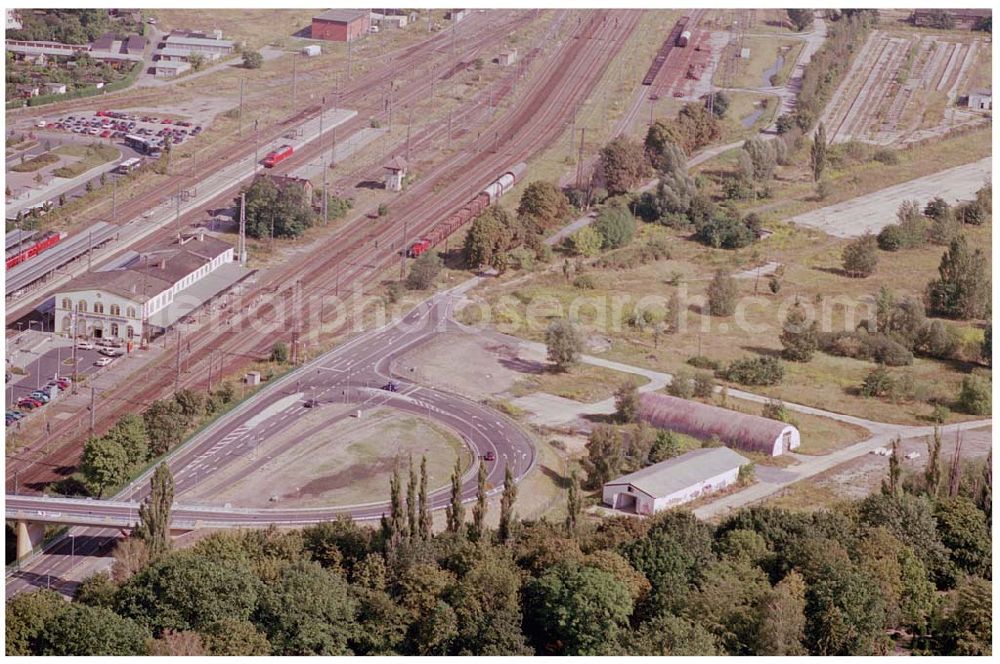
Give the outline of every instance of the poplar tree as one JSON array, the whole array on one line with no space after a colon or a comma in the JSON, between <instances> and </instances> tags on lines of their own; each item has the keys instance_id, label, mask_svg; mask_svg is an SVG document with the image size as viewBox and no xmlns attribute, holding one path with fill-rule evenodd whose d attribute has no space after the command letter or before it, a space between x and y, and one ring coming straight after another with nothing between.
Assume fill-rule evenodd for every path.
<instances>
[{"instance_id":1,"label":"poplar tree","mask_svg":"<svg viewBox=\"0 0 1000 664\"><path fill-rule=\"evenodd\" d=\"M815 182L819 181L825 168L827 155L827 147L825 127L821 121L814 136L814 141L810 152L811 164Z\"/></svg>"},{"instance_id":2,"label":"poplar tree","mask_svg":"<svg viewBox=\"0 0 1000 664\"><path fill-rule=\"evenodd\" d=\"M889 474L887 478L883 480L882 489L883 494L894 496L898 496L902 491L901 477L900 442L900 438L898 437L892 441L892 453L889 459Z\"/></svg>"},{"instance_id":3,"label":"poplar tree","mask_svg":"<svg viewBox=\"0 0 1000 664\"><path fill-rule=\"evenodd\" d=\"M461 531L464 525L464 507L461 500L461 458L458 457L451 478L451 501L449 505L446 509L447 525L447 531L457 533Z\"/></svg>"},{"instance_id":4,"label":"poplar tree","mask_svg":"<svg viewBox=\"0 0 1000 664\"><path fill-rule=\"evenodd\" d=\"M581 503L579 478L576 468L571 472L570 479L570 484L568 489L567 508L566 529L571 536L575 535L581 510Z\"/></svg>"},{"instance_id":5,"label":"poplar tree","mask_svg":"<svg viewBox=\"0 0 1000 664\"><path fill-rule=\"evenodd\" d=\"M428 481L426 458L424 455L421 461L421 473L419 491L419 535L421 540L429 540L431 536L433 523L431 516L427 489Z\"/></svg>"},{"instance_id":6,"label":"poplar tree","mask_svg":"<svg viewBox=\"0 0 1000 664\"><path fill-rule=\"evenodd\" d=\"M486 484L487 472L485 463L480 463L479 466L477 488L477 498L475 506L473 508L473 527L470 533L470 538L473 541L481 541L485 535L485 520L488 508L487 497L487 489Z\"/></svg>"},{"instance_id":7,"label":"poplar tree","mask_svg":"<svg viewBox=\"0 0 1000 664\"><path fill-rule=\"evenodd\" d=\"M412 460L412 456L410 456L409 463L409 480L407 490L407 511L408 537L413 538L418 538L418 518L417 514L418 510L417 501L417 475Z\"/></svg>"},{"instance_id":8,"label":"poplar tree","mask_svg":"<svg viewBox=\"0 0 1000 664\"><path fill-rule=\"evenodd\" d=\"M498 530L498 536L501 542L506 543L511 537L513 533L514 516L513 507L516 500L517 490L509 464L505 466L504 488L501 500L500 513L500 518Z\"/></svg>"},{"instance_id":9,"label":"poplar tree","mask_svg":"<svg viewBox=\"0 0 1000 664\"><path fill-rule=\"evenodd\" d=\"M174 483L172 475L166 463L161 463L155 470L151 478L151 487L150 494L139 508L139 523L135 530L135 536L146 543L150 560L154 560L167 552L170 547L170 517L174 494Z\"/></svg>"},{"instance_id":10,"label":"poplar tree","mask_svg":"<svg viewBox=\"0 0 1000 664\"><path fill-rule=\"evenodd\" d=\"M941 476L940 455L942 442L940 429L935 427L932 439L928 443L928 449L929 455L925 471L925 476L926 490L928 495L933 498L937 497L940 484Z\"/></svg>"},{"instance_id":11,"label":"poplar tree","mask_svg":"<svg viewBox=\"0 0 1000 664\"><path fill-rule=\"evenodd\" d=\"M401 491L401 482L398 465L398 463L394 468L393 474L390 480L390 517L388 522L387 543L390 550L395 549L401 539L405 538L405 521L403 513L403 509Z\"/></svg>"}]
</instances>

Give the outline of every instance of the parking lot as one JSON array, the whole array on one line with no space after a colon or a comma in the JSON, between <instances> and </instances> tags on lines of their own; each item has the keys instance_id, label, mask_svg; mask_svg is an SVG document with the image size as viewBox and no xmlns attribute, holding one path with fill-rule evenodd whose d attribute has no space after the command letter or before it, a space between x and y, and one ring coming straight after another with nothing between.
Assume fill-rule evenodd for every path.
<instances>
[{"instance_id":1,"label":"parking lot","mask_svg":"<svg viewBox=\"0 0 1000 664\"><path fill-rule=\"evenodd\" d=\"M122 111L102 110L92 114L85 113L65 116L52 121L40 120L35 127L53 131L62 131L121 141L128 135L140 136L149 140L150 144L161 148L168 139L173 144L179 144L201 133L203 127L189 121L144 114L127 113Z\"/></svg>"},{"instance_id":2,"label":"parking lot","mask_svg":"<svg viewBox=\"0 0 1000 664\"><path fill-rule=\"evenodd\" d=\"M26 373L22 375L10 373L11 365L7 367L7 380L5 385L6 425L10 426L34 413L43 411L49 403L60 399L61 393L48 402L36 397L34 407L26 400L53 382L62 379L73 379L73 347L54 338L57 345L38 352L27 350L18 352L11 348L8 356L16 353L20 358L33 357L21 367ZM108 368L114 367L126 353L124 345L113 350L82 342L76 352L76 372L78 381L84 377L97 375ZM71 380L63 380L62 383L66 390L71 388ZM109 357L110 353L121 354L116 357Z\"/></svg>"}]
</instances>

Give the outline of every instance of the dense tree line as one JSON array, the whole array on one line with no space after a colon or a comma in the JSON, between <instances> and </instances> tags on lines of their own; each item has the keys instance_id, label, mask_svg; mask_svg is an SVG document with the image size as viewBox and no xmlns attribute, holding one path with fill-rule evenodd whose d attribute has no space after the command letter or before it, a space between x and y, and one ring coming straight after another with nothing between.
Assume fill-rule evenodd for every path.
<instances>
[{"instance_id":1,"label":"dense tree line","mask_svg":"<svg viewBox=\"0 0 1000 664\"><path fill-rule=\"evenodd\" d=\"M39 12L27 9L18 11L18 17L23 27L17 30L9 30L5 33L8 39L35 41L54 41L67 44L85 44L93 41L107 32L113 32L120 37L124 37L128 32L142 32L142 25L113 19L106 9L50 9Z\"/></svg>"},{"instance_id":2,"label":"dense tree line","mask_svg":"<svg viewBox=\"0 0 1000 664\"><path fill-rule=\"evenodd\" d=\"M968 464L962 473L939 467L905 477L896 461L881 494L812 514L762 506L742 510L713 526L683 511L671 511L643 520L627 517L582 521L580 478L572 477L566 522L520 522L512 516L513 497L505 492L501 532L484 527L486 504L477 500L470 522L452 513L447 531L432 535L423 523L423 487L414 468L393 480L393 508L380 529L360 526L345 518L295 531L259 530L215 532L187 550L138 555L135 550L149 548L148 540L126 540L132 552L117 552L114 571L85 580L71 604L45 589L6 602L6 654L91 655L185 654L249 655L364 654L476 655L557 654L652 655L861 655L888 654L895 646L929 654L991 654L990 466ZM670 444L635 432L624 446Z\"/></svg>"}]
</instances>

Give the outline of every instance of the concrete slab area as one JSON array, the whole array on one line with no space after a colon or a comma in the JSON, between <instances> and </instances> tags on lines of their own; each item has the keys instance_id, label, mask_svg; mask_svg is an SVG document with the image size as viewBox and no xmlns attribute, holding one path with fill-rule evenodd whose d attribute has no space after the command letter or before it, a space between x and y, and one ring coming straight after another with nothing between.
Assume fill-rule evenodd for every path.
<instances>
[{"instance_id":1,"label":"concrete slab area","mask_svg":"<svg viewBox=\"0 0 1000 664\"><path fill-rule=\"evenodd\" d=\"M971 200L991 175L991 157L922 177L839 203L798 215L787 220L791 224L812 227L836 237L847 238L860 236L867 232L877 233L884 227L896 222L895 212L902 200L917 199L922 205L935 196L940 196L950 204L963 200Z\"/></svg>"}]
</instances>

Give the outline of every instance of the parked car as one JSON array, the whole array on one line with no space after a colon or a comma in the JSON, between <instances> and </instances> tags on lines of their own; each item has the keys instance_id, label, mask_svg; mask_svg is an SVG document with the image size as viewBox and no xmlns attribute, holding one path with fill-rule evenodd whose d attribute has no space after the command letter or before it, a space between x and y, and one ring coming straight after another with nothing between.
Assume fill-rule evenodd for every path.
<instances>
[{"instance_id":1,"label":"parked car","mask_svg":"<svg viewBox=\"0 0 1000 664\"><path fill-rule=\"evenodd\" d=\"M103 367L107 366L113 362L113 359L110 357L102 357L97 359L94 363L94 365L99 367Z\"/></svg>"},{"instance_id":2,"label":"parked car","mask_svg":"<svg viewBox=\"0 0 1000 664\"><path fill-rule=\"evenodd\" d=\"M485 453L482 458L486 461L491 462L491 461L495 461L496 457L494 451L490 450Z\"/></svg>"},{"instance_id":3,"label":"parked car","mask_svg":"<svg viewBox=\"0 0 1000 664\"><path fill-rule=\"evenodd\" d=\"M391 392L398 392L398 385L395 381L390 381L384 385L381 389Z\"/></svg>"},{"instance_id":4,"label":"parked car","mask_svg":"<svg viewBox=\"0 0 1000 664\"><path fill-rule=\"evenodd\" d=\"M17 406L24 409L29 410L42 406L44 404L41 401L32 397L28 396L29 397L21 397L17 402Z\"/></svg>"},{"instance_id":5,"label":"parked car","mask_svg":"<svg viewBox=\"0 0 1000 664\"><path fill-rule=\"evenodd\" d=\"M22 419L25 415L21 411L15 410L8 410L5 415L14 419L18 420Z\"/></svg>"},{"instance_id":6,"label":"parked car","mask_svg":"<svg viewBox=\"0 0 1000 664\"><path fill-rule=\"evenodd\" d=\"M29 395L44 404L48 403L52 398L46 393L40 390L36 390Z\"/></svg>"},{"instance_id":7,"label":"parked car","mask_svg":"<svg viewBox=\"0 0 1000 664\"><path fill-rule=\"evenodd\" d=\"M84 350L94 350L95 344L91 341L78 341L76 345L77 349Z\"/></svg>"},{"instance_id":8,"label":"parked car","mask_svg":"<svg viewBox=\"0 0 1000 664\"><path fill-rule=\"evenodd\" d=\"M119 348L113 347L102 347L97 351L102 355L112 358L118 357L124 355L125 351Z\"/></svg>"},{"instance_id":9,"label":"parked car","mask_svg":"<svg viewBox=\"0 0 1000 664\"><path fill-rule=\"evenodd\" d=\"M309 399L304 402L304 407L309 408L314 408L319 406L319 401L316 399Z\"/></svg>"}]
</instances>

